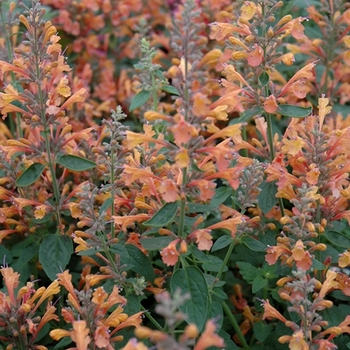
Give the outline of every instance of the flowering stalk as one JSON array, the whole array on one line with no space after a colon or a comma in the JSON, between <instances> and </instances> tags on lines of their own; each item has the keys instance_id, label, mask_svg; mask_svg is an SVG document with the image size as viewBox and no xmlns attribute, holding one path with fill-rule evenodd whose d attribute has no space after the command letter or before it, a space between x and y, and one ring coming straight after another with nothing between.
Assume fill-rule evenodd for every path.
<instances>
[{"instance_id":1,"label":"flowering stalk","mask_svg":"<svg viewBox=\"0 0 350 350\"><path fill-rule=\"evenodd\" d=\"M13 58L13 50L9 33L12 33L12 28L14 28L15 22L12 18L16 4L13 1L10 5L10 9L7 15L9 23L9 28L6 28L6 22L4 17L3 8L3 1L0 1L0 16L2 25L2 29L1 34L4 36L6 44L8 62L12 62ZM21 125L20 113L15 112L16 118L16 124L17 134L19 137L23 137L23 131ZM13 125L13 120L14 119L10 118L10 128L13 134L16 127ZM14 73L10 71L11 80L13 85L15 85L16 81Z\"/></svg>"}]
</instances>

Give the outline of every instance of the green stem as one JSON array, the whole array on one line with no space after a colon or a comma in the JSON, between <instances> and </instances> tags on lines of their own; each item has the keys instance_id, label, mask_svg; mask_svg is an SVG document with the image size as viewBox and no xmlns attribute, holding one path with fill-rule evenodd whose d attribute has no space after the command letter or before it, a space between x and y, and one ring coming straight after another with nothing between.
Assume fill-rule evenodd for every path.
<instances>
[{"instance_id":1,"label":"green stem","mask_svg":"<svg viewBox=\"0 0 350 350\"><path fill-rule=\"evenodd\" d=\"M164 329L151 315L141 304L141 309L143 310L145 315L158 330L163 331Z\"/></svg>"},{"instance_id":2,"label":"green stem","mask_svg":"<svg viewBox=\"0 0 350 350\"><path fill-rule=\"evenodd\" d=\"M247 343L236 320L227 304L226 303L224 300L222 304L223 308L223 309L228 318L236 333L242 345L243 349L248 350L250 350L250 348Z\"/></svg>"},{"instance_id":3,"label":"green stem","mask_svg":"<svg viewBox=\"0 0 350 350\"><path fill-rule=\"evenodd\" d=\"M242 127L242 137L245 142L247 142L247 132L246 127L244 124ZM248 151L248 149L244 148L241 150L241 154L243 157L247 157L249 156Z\"/></svg>"},{"instance_id":4,"label":"green stem","mask_svg":"<svg viewBox=\"0 0 350 350\"><path fill-rule=\"evenodd\" d=\"M232 239L232 240L227 251L224 259L222 264L221 265L220 269L217 274L212 286L213 289L215 282L215 281L219 281L223 272L225 267L227 266L229 259L231 256L233 249L235 245L236 240L234 239Z\"/></svg>"},{"instance_id":5,"label":"green stem","mask_svg":"<svg viewBox=\"0 0 350 350\"><path fill-rule=\"evenodd\" d=\"M158 98L156 86L155 75L153 70L151 74L152 84L153 100L153 107L154 111L157 111L158 109Z\"/></svg>"},{"instance_id":6,"label":"green stem","mask_svg":"<svg viewBox=\"0 0 350 350\"><path fill-rule=\"evenodd\" d=\"M55 169L55 157L52 156L51 151L51 147L49 135L50 133L50 127L48 124L46 117L46 108L43 94L43 90L41 84L41 74L39 64L40 61L38 53L39 51L38 44L39 36L37 32L37 23L34 26L34 44L35 42L34 51L34 56L36 71L36 78L38 86L39 101L41 118L43 123L44 129L43 133L44 137L48 160L48 164L52 179L52 182L55 199L56 214L58 226L60 227L60 209L59 211L60 203L60 194Z\"/></svg>"},{"instance_id":7,"label":"green stem","mask_svg":"<svg viewBox=\"0 0 350 350\"><path fill-rule=\"evenodd\" d=\"M184 190L187 183L187 168L183 168L182 170L183 174L182 183L181 196L180 209L180 213L178 231L178 237L184 237L184 225L185 221L186 205L186 194Z\"/></svg>"},{"instance_id":8,"label":"green stem","mask_svg":"<svg viewBox=\"0 0 350 350\"><path fill-rule=\"evenodd\" d=\"M112 218L115 214L115 210L114 195L115 197L114 190L115 173L114 164L115 160L114 155L114 151L112 146L111 153L111 177L110 181L111 187L111 200L112 198L111 205L111 210ZM115 238L115 226L113 221L111 224L111 233L112 239Z\"/></svg>"},{"instance_id":9,"label":"green stem","mask_svg":"<svg viewBox=\"0 0 350 350\"><path fill-rule=\"evenodd\" d=\"M267 125L268 139L270 151L270 158L271 164L275 158L275 154L273 138L274 138L273 134L272 123L272 115L268 113L266 115ZM279 203L282 217L286 215L285 214L283 200L282 198L279 198Z\"/></svg>"}]
</instances>

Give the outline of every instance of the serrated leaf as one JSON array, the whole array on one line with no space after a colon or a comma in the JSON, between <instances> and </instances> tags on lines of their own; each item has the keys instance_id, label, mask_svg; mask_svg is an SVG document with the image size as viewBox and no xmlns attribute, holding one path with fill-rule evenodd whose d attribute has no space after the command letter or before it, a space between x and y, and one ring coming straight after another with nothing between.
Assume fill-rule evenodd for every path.
<instances>
[{"instance_id":1,"label":"serrated leaf","mask_svg":"<svg viewBox=\"0 0 350 350\"><path fill-rule=\"evenodd\" d=\"M213 252L224 248L230 244L231 244L232 240L233 240L231 236L225 235L221 236L220 236L215 242L211 250L211 252Z\"/></svg>"},{"instance_id":2,"label":"serrated leaf","mask_svg":"<svg viewBox=\"0 0 350 350\"><path fill-rule=\"evenodd\" d=\"M16 185L19 187L23 187L28 186L32 184L40 177L42 173L45 168L45 165L40 163L34 163L27 168L16 181Z\"/></svg>"},{"instance_id":3,"label":"serrated leaf","mask_svg":"<svg viewBox=\"0 0 350 350\"><path fill-rule=\"evenodd\" d=\"M134 96L131 102L131 104L129 108L129 112L130 112L140 107L146 103L150 97L151 95L151 91L148 91L142 90Z\"/></svg>"},{"instance_id":4,"label":"serrated leaf","mask_svg":"<svg viewBox=\"0 0 350 350\"><path fill-rule=\"evenodd\" d=\"M276 195L277 191L277 188L274 182L264 182L259 186L261 190L259 194L258 199L258 204L263 213L266 214L274 207L277 201Z\"/></svg>"},{"instance_id":5,"label":"serrated leaf","mask_svg":"<svg viewBox=\"0 0 350 350\"><path fill-rule=\"evenodd\" d=\"M161 89L166 92L171 94L179 96L180 95L178 91L174 86L170 85L162 85Z\"/></svg>"},{"instance_id":6,"label":"serrated leaf","mask_svg":"<svg viewBox=\"0 0 350 350\"><path fill-rule=\"evenodd\" d=\"M147 250L159 250L165 248L169 243L173 241L173 238L169 237L170 236L167 236L163 237L154 237L146 238L148 237L142 238L141 237L140 242L143 247Z\"/></svg>"},{"instance_id":7,"label":"serrated leaf","mask_svg":"<svg viewBox=\"0 0 350 350\"><path fill-rule=\"evenodd\" d=\"M324 234L329 241L334 244L341 247L345 248L350 246L350 238L339 232L331 231L329 231Z\"/></svg>"},{"instance_id":8,"label":"serrated leaf","mask_svg":"<svg viewBox=\"0 0 350 350\"><path fill-rule=\"evenodd\" d=\"M255 293L256 293L262 289L267 285L268 281L260 276L257 276L254 280L252 284L252 292Z\"/></svg>"},{"instance_id":9,"label":"serrated leaf","mask_svg":"<svg viewBox=\"0 0 350 350\"><path fill-rule=\"evenodd\" d=\"M179 307L180 311L186 315L188 323L194 323L201 332L207 319L207 315L209 311L209 306L208 287L203 274L197 267L189 266L176 270L171 279L170 284L171 293L174 294L177 289L180 288L182 294L189 294L190 298L187 300Z\"/></svg>"},{"instance_id":10,"label":"serrated leaf","mask_svg":"<svg viewBox=\"0 0 350 350\"><path fill-rule=\"evenodd\" d=\"M56 274L62 272L66 267L70 260L71 256L73 253L73 246L72 241L69 237L56 234L48 234L43 240L40 246L39 251L39 261L48 277L52 280L56 279Z\"/></svg>"},{"instance_id":11,"label":"serrated leaf","mask_svg":"<svg viewBox=\"0 0 350 350\"><path fill-rule=\"evenodd\" d=\"M56 162L56 163L61 165L66 168L73 171L83 171L91 169L95 167L96 163L87 159L83 158L73 155L62 155Z\"/></svg>"},{"instance_id":12,"label":"serrated leaf","mask_svg":"<svg viewBox=\"0 0 350 350\"><path fill-rule=\"evenodd\" d=\"M277 113L282 114L280 115L296 118L303 118L309 116L312 111L312 107L306 107L308 108L298 106L288 105L279 105L279 106L276 112Z\"/></svg>"},{"instance_id":13,"label":"serrated leaf","mask_svg":"<svg viewBox=\"0 0 350 350\"><path fill-rule=\"evenodd\" d=\"M153 268L151 263L145 254L138 248L134 245L130 244L128 244L124 246L127 250L129 254L129 263L132 265L131 270L142 276L144 276L147 281L153 282L155 277Z\"/></svg>"},{"instance_id":14,"label":"serrated leaf","mask_svg":"<svg viewBox=\"0 0 350 350\"><path fill-rule=\"evenodd\" d=\"M270 78L268 73L264 71L264 72L261 73L258 79L261 86L266 86L269 82Z\"/></svg>"},{"instance_id":15,"label":"serrated leaf","mask_svg":"<svg viewBox=\"0 0 350 350\"><path fill-rule=\"evenodd\" d=\"M238 267L239 265L240 273L245 281L246 280L249 283L253 283L256 277L260 276L259 270L256 267L249 263L243 262L237 262Z\"/></svg>"},{"instance_id":16,"label":"serrated leaf","mask_svg":"<svg viewBox=\"0 0 350 350\"><path fill-rule=\"evenodd\" d=\"M145 226L158 227L162 227L167 225L173 221L177 213L177 210L179 206L179 202L177 201L175 202L167 203L159 210L154 214L152 218L142 223Z\"/></svg>"},{"instance_id":17,"label":"serrated leaf","mask_svg":"<svg viewBox=\"0 0 350 350\"><path fill-rule=\"evenodd\" d=\"M242 113L239 118L235 119L232 119L229 124L230 125L232 125L246 122L250 120L253 117L262 113L263 113L263 109L259 107L255 107Z\"/></svg>"},{"instance_id":18,"label":"serrated leaf","mask_svg":"<svg viewBox=\"0 0 350 350\"><path fill-rule=\"evenodd\" d=\"M245 245L251 250L257 252L265 252L266 250L266 246L262 243L256 239L253 238L249 236L246 236L240 241Z\"/></svg>"}]
</instances>

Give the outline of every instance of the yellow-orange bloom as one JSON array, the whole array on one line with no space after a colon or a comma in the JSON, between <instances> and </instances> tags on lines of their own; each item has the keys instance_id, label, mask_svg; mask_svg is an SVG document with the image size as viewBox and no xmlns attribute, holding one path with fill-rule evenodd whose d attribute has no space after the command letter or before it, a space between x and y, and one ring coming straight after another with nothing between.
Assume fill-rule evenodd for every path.
<instances>
[{"instance_id":1,"label":"yellow-orange bloom","mask_svg":"<svg viewBox=\"0 0 350 350\"><path fill-rule=\"evenodd\" d=\"M87 327L86 321L82 320L78 321L74 321L73 324L73 329L70 333L71 339L76 343L77 349L78 350L88 350L88 346L91 341L91 339L89 335L90 330Z\"/></svg>"},{"instance_id":2,"label":"yellow-orange bloom","mask_svg":"<svg viewBox=\"0 0 350 350\"><path fill-rule=\"evenodd\" d=\"M216 325L215 324L212 320L208 320L206 324L204 332L202 334L198 340L194 348L194 350L204 350L212 346L216 347L221 348L225 346L224 340L218 335L215 333L216 329Z\"/></svg>"},{"instance_id":3,"label":"yellow-orange bloom","mask_svg":"<svg viewBox=\"0 0 350 350\"><path fill-rule=\"evenodd\" d=\"M175 239L177 240L172 241L169 245L160 252L160 254L162 257L163 262L168 266L174 266L178 260L178 258L180 255L180 254L177 250L176 246L180 241L180 239Z\"/></svg>"}]
</instances>

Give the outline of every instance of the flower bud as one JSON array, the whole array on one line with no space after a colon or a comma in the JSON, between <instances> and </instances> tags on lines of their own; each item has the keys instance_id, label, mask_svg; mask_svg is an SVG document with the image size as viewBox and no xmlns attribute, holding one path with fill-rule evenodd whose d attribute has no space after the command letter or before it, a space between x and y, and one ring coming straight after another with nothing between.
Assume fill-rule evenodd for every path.
<instances>
[{"instance_id":1,"label":"flower bud","mask_svg":"<svg viewBox=\"0 0 350 350\"><path fill-rule=\"evenodd\" d=\"M187 338L192 339L197 338L199 334L199 332L197 326L194 324L190 324L186 326L185 331L184 331L187 337Z\"/></svg>"}]
</instances>

